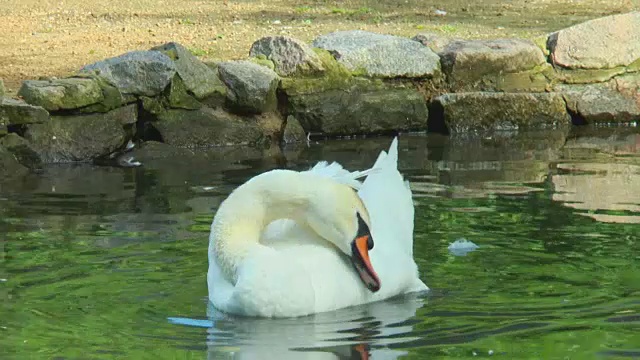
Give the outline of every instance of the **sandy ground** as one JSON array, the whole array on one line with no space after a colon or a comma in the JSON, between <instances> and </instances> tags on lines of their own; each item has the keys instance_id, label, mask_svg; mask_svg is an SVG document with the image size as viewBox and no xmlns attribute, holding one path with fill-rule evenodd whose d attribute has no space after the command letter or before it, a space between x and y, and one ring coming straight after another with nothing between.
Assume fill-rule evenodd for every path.
<instances>
[{"instance_id":1,"label":"sandy ground","mask_svg":"<svg viewBox=\"0 0 640 360\"><path fill-rule=\"evenodd\" d=\"M83 65L132 50L145 49L170 41L178 41L204 60L245 58L253 41L267 35L287 35L310 41L318 35L336 30L357 29L408 36L412 36L420 32L433 31L445 35L466 38L504 37L513 36L531 38L593 18L640 9L640 0L516 0L508 1L486 0L344 0L340 1L286 0L257 1L245 0L115 0L107 1L72 0L0 0L0 75L9 93L16 93L22 80L53 76L59 77L71 74ZM446 15L437 15L436 10L446 11Z\"/></svg>"}]
</instances>

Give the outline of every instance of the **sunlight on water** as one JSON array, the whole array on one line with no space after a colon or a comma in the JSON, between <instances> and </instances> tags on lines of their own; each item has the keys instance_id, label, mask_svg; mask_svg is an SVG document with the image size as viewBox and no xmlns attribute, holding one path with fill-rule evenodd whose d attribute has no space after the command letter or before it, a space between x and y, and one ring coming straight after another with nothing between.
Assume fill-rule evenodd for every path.
<instances>
[{"instance_id":1,"label":"sunlight on water","mask_svg":"<svg viewBox=\"0 0 640 360\"><path fill-rule=\"evenodd\" d=\"M155 156L142 149L138 157L146 166L135 169L116 169L87 166L52 166L22 181L0 186L0 299L0 359L177 359L400 359L493 357L511 359L545 359L640 358L640 135L633 129L603 129L569 134L563 130L478 137L401 136L400 168L411 182L416 209L415 230L415 254L422 278L433 291L323 314L293 319L255 319L225 315L208 306L206 285L208 230L216 208L231 190L256 173L277 167L306 169L319 160L336 160L352 170L370 166L380 150L388 147L389 138L331 141L265 151L240 149L180 153L172 157ZM448 247L461 238L478 246L461 257Z\"/></svg>"}]
</instances>

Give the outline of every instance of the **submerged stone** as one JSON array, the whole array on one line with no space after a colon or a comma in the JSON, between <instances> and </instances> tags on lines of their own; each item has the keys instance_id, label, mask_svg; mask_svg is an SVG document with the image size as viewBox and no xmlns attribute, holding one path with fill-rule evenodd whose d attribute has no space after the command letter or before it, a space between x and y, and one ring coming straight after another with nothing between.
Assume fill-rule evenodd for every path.
<instances>
[{"instance_id":1,"label":"submerged stone","mask_svg":"<svg viewBox=\"0 0 640 360\"><path fill-rule=\"evenodd\" d=\"M496 130L537 129L544 129L570 125L570 117L567 112L565 103L560 93L504 93L482 92L468 92L466 93L452 93L439 96L434 99L434 115L429 127L439 128L444 126L451 132L462 132Z\"/></svg>"},{"instance_id":2,"label":"submerged stone","mask_svg":"<svg viewBox=\"0 0 640 360\"><path fill-rule=\"evenodd\" d=\"M274 65L274 69L277 74L281 76L302 75L318 74L325 70L320 59L314 51L305 43L297 39L285 36L268 36L260 39L252 44L250 51L250 56L255 57L264 56L265 60L271 61Z\"/></svg>"},{"instance_id":3,"label":"submerged stone","mask_svg":"<svg viewBox=\"0 0 640 360\"><path fill-rule=\"evenodd\" d=\"M396 36L380 34L359 30L339 31L320 36L313 42L313 46L329 51L338 61L351 71L355 73L376 77L390 78L399 77L417 78L424 77L433 77L440 74L440 57L429 48L411 39Z\"/></svg>"},{"instance_id":4,"label":"submerged stone","mask_svg":"<svg viewBox=\"0 0 640 360\"><path fill-rule=\"evenodd\" d=\"M358 91L334 90L313 94L289 97L290 106L289 111L301 124L305 132L319 132L329 135L371 134L392 131L421 130L426 129L428 113L423 95L416 90L410 89L388 89L384 90L362 92Z\"/></svg>"},{"instance_id":5,"label":"submerged stone","mask_svg":"<svg viewBox=\"0 0 640 360\"><path fill-rule=\"evenodd\" d=\"M284 143L294 143L301 142L305 141L307 137L303 127L297 119L293 116L289 115L286 120L286 123L283 134L283 139L282 139Z\"/></svg>"},{"instance_id":6,"label":"submerged stone","mask_svg":"<svg viewBox=\"0 0 640 360\"><path fill-rule=\"evenodd\" d=\"M29 125L25 134L25 138L30 141L33 147L38 153L43 161L47 163L76 162L89 161L110 154L127 142L129 133L124 129L124 125L136 123L137 117L137 106L133 104L105 113L101 113L81 115L59 116L52 116L50 121L44 124L37 124Z\"/></svg>"}]
</instances>

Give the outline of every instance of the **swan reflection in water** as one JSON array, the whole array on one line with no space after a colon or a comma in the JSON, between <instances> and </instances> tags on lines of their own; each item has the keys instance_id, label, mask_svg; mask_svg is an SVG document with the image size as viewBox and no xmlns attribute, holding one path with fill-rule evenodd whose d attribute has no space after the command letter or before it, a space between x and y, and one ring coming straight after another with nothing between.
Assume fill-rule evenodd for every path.
<instances>
[{"instance_id":1,"label":"swan reflection in water","mask_svg":"<svg viewBox=\"0 0 640 360\"><path fill-rule=\"evenodd\" d=\"M232 316L219 312L209 303L207 310L209 320L203 321L180 318L170 318L171 323L207 327L207 339L208 359L312 359L333 360L352 359L391 360L406 355L406 351L390 348L418 338L414 332L416 311L423 306L426 300L424 295L413 293L378 302L297 318L277 318L273 319Z\"/></svg>"}]
</instances>

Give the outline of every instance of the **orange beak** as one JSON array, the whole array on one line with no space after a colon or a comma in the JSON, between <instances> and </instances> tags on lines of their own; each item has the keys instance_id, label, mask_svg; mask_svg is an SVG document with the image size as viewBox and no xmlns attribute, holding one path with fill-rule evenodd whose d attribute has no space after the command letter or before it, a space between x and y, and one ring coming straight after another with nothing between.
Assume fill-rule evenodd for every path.
<instances>
[{"instance_id":1,"label":"orange beak","mask_svg":"<svg viewBox=\"0 0 640 360\"><path fill-rule=\"evenodd\" d=\"M367 234L356 238L352 244L352 261L361 279L370 291L375 292L380 289L381 284L377 274L374 270L369 257L369 250L373 248L373 240L370 235Z\"/></svg>"}]
</instances>

